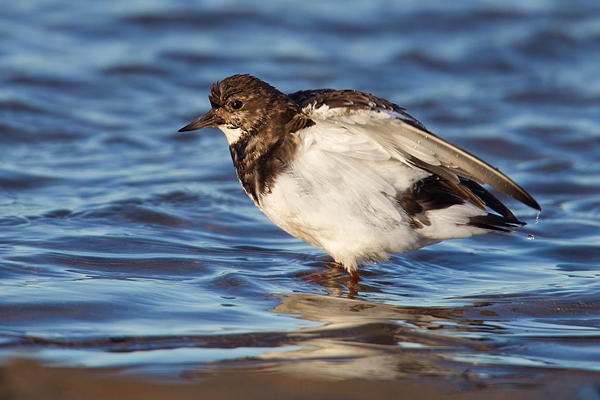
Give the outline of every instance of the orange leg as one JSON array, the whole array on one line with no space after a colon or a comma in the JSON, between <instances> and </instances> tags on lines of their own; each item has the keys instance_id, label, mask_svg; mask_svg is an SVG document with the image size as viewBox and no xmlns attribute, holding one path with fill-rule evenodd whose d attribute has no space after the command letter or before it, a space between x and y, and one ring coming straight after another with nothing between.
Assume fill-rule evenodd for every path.
<instances>
[{"instance_id":1,"label":"orange leg","mask_svg":"<svg viewBox=\"0 0 600 400\"><path fill-rule=\"evenodd\" d=\"M350 273L350 285L352 286L358 284L361 279L357 271L356 270L352 270L348 273Z\"/></svg>"},{"instance_id":2,"label":"orange leg","mask_svg":"<svg viewBox=\"0 0 600 400\"><path fill-rule=\"evenodd\" d=\"M341 264L336 262L333 264L333 268L337 269L338 270L345 271L345 267Z\"/></svg>"},{"instance_id":3,"label":"orange leg","mask_svg":"<svg viewBox=\"0 0 600 400\"><path fill-rule=\"evenodd\" d=\"M351 270L350 272L349 270L350 277L349 286L352 286L358 284L361 280L357 270ZM346 269L341 263L335 262L333 266L333 268L337 269L338 270L346 270Z\"/></svg>"}]
</instances>

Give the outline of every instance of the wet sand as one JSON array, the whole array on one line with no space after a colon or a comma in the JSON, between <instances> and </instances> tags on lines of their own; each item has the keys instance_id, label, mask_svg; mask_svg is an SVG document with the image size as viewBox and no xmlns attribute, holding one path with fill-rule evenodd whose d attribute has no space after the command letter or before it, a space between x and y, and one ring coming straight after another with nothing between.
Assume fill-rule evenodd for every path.
<instances>
[{"instance_id":1,"label":"wet sand","mask_svg":"<svg viewBox=\"0 0 600 400\"><path fill-rule=\"evenodd\" d=\"M191 381L161 382L111 375L112 371L68 368L47 368L31 361L17 361L0 369L0 399L22 400L29 399L65 400L78 399L146 399L242 399L248 400L259 399L377 399L381 398L392 399L512 399L574 399L591 400L600 399L600 374L559 371L550 371L534 376L513 376L509 378L475 379L467 375L453 378L418 378L375 381L371 380L345 380L337 381L299 378L285 374L271 373L254 369L235 370L203 375Z\"/></svg>"}]
</instances>

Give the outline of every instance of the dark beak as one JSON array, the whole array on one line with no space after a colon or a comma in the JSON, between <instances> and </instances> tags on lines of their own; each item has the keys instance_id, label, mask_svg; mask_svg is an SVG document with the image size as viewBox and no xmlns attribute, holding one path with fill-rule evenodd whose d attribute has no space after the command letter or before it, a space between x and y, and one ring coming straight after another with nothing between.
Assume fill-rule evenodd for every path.
<instances>
[{"instance_id":1,"label":"dark beak","mask_svg":"<svg viewBox=\"0 0 600 400\"><path fill-rule=\"evenodd\" d=\"M207 113L193 121L189 124L179 130L178 132L184 132L189 131L196 130L209 127L216 127L224 123L222 120L215 115L212 109L207 112Z\"/></svg>"}]
</instances>

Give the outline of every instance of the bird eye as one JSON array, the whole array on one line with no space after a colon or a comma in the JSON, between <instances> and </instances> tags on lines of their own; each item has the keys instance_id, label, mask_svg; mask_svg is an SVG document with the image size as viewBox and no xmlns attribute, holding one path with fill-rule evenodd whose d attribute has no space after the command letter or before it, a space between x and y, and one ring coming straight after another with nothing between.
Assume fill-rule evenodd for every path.
<instances>
[{"instance_id":1,"label":"bird eye","mask_svg":"<svg viewBox=\"0 0 600 400\"><path fill-rule=\"evenodd\" d=\"M231 107L234 109L240 109L243 105L242 101L236 100L231 103Z\"/></svg>"}]
</instances>

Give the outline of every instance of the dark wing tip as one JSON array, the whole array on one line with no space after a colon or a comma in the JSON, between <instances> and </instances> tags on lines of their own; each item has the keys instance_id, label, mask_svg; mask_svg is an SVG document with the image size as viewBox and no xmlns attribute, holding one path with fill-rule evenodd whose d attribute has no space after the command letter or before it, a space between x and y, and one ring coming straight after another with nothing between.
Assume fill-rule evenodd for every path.
<instances>
[{"instance_id":1,"label":"dark wing tip","mask_svg":"<svg viewBox=\"0 0 600 400\"><path fill-rule=\"evenodd\" d=\"M518 229L526 225L526 223L521 221L516 220L509 220L500 215L492 214L485 215L479 216L469 218L469 224L467 225L491 231L504 232L508 233L513 232Z\"/></svg>"},{"instance_id":2,"label":"dark wing tip","mask_svg":"<svg viewBox=\"0 0 600 400\"><path fill-rule=\"evenodd\" d=\"M536 200L530 195L526 192L525 193L526 196L522 197L524 198L517 198L517 200L519 200L525 204L539 211L540 213L542 210L542 208Z\"/></svg>"},{"instance_id":3,"label":"dark wing tip","mask_svg":"<svg viewBox=\"0 0 600 400\"><path fill-rule=\"evenodd\" d=\"M497 198L476 182L463 178L458 183L436 175L432 175L423 179L397 197L397 200L409 216L411 225L417 229L431 224L427 215L427 211L441 210L458 204L471 203L483 210L489 210L493 212L471 218L468 225L494 231L511 232L525 225L525 223L518 220L512 212Z\"/></svg>"}]
</instances>

